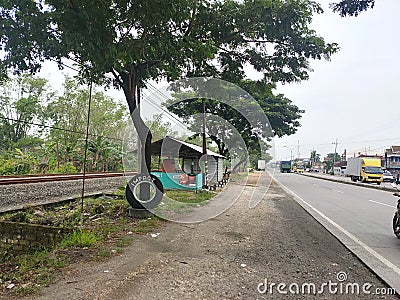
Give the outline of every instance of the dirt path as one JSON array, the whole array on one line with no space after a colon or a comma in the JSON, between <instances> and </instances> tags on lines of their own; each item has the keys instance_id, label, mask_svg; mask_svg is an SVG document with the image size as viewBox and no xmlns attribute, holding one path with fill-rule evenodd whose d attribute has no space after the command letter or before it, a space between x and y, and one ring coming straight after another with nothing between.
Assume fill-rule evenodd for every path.
<instances>
[{"instance_id":1,"label":"dirt path","mask_svg":"<svg viewBox=\"0 0 400 300\"><path fill-rule=\"evenodd\" d=\"M256 177L261 173L255 173L239 199L229 210L218 217L198 224L182 224L170 223L154 238L149 235L141 236L121 255L101 263L95 262L67 267L64 276L56 283L43 290L41 296L35 299L288 299L306 299L310 298L333 299L354 299L356 295L341 293L334 295L329 292L328 286L324 286L324 293L316 296L305 295L279 294L275 285L272 293L262 294L257 290L266 289L262 282L292 284L293 291L304 283L314 285L318 289L323 284L336 283L340 286L337 274L344 271L348 277L343 283L371 284L369 291L385 287L366 267L297 204L290 195L287 194L274 182L264 200L253 209L249 209L247 200L251 195ZM398 299L394 296L381 297L374 295L360 294L360 299ZM228 198L236 183L231 183L222 193Z\"/></svg>"}]
</instances>

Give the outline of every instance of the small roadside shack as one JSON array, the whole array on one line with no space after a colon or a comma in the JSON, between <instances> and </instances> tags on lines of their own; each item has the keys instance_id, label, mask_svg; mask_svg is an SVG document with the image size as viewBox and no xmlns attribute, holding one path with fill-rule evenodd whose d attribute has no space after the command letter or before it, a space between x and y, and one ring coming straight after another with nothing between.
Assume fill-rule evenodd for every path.
<instances>
[{"instance_id":1,"label":"small roadside shack","mask_svg":"<svg viewBox=\"0 0 400 300\"><path fill-rule=\"evenodd\" d=\"M163 185L164 189L201 190L203 185L202 173L204 173L204 160L202 147L192 144L167 136L163 139L156 141L151 144L152 168L151 174L155 175L160 180ZM208 186L218 186L223 180L223 162L226 157L207 149L207 179L206 181Z\"/></svg>"}]
</instances>

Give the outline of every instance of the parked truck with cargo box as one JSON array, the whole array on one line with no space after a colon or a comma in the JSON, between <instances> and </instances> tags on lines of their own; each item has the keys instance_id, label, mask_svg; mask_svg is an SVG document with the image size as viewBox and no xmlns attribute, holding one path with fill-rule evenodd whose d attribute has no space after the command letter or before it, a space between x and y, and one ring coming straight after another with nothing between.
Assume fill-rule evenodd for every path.
<instances>
[{"instance_id":1,"label":"parked truck with cargo box","mask_svg":"<svg viewBox=\"0 0 400 300\"><path fill-rule=\"evenodd\" d=\"M285 172L290 173L291 171L291 161L281 161L280 164L280 172L283 173Z\"/></svg>"},{"instance_id":2,"label":"parked truck with cargo box","mask_svg":"<svg viewBox=\"0 0 400 300\"><path fill-rule=\"evenodd\" d=\"M345 174L351 177L351 180L355 182L358 181L369 183L377 183L379 186L383 180L383 172L381 166L381 158L361 157L356 157L354 158L349 158L347 162L347 166Z\"/></svg>"},{"instance_id":3,"label":"parked truck with cargo box","mask_svg":"<svg viewBox=\"0 0 400 300\"><path fill-rule=\"evenodd\" d=\"M261 171L265 171L266 167L266 161L264 160L258 160L258 165L257 169Z\"/></svg>"}]
</instances>

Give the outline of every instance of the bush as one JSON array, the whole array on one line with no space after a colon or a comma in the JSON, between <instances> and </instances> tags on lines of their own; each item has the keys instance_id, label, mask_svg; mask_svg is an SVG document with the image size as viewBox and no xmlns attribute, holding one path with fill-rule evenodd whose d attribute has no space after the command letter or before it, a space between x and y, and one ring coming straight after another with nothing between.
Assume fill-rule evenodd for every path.
<instances>
[{"instance_id":1,"label":"bush","mask_svg":"<svg viewBox=\"0 0 400 300\"><path fill-rule=\"evenodd\" d=\"M59 246L60 248L77 247L83 248L84 247L89 247L93 245L97 240L96 234L85 232L79 229L77 230L76 230L71 234L64 238L62 242L60 242Z\"/></svg>"},{"instance_id":2,"label":"bush","mask_svg":"<svg viewBox=\"0 0 400 300\"><path fill-rule=\"evenodd\" d=\"M77 169L76 168L73 164L69 162L70 163L63 164L58 167L57 166L46 171L46 174L68 174L77 173Z\"/></svg>"},{"instance_id":3,"label":"bush","mask_svg":"<svg viewBox=\"0 0 400 300\"><path fill-rule=\"evenodd\" d=\"M31 171L31 163L24 159L9 159L5 160L0 160L0 175L20 175L29 174Z\"/></svg>"}]
</instances>

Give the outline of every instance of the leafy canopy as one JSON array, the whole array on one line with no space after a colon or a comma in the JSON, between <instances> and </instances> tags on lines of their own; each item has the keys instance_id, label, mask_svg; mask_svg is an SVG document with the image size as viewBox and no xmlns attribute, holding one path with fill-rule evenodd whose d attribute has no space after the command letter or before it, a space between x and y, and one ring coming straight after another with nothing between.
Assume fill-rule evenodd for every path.
<instances>
[{"instance_id":1,"label":"leafy canopy","mask_svg":"<svg viewBox=\"0 0 400 300\"><path fill-rule=\"evenodd\" d=\"M123 89L136 130L145 149L145 159L148 169L150 165L149 147L151 140L148 128L135 110L138 102L138 89L146 85L147 80L164 78L172 80L187 76L210 76L236 83L245 77L244 67L251 66L263 74L267 82L290 82L308 79L310 59L327 59L339 49L336 43L328 43L309 27L314 13L322 13L321 5L311 0L154 0L99 0L0 0L0 46L4 54L0 62L0 74L5 76L7 69L19 73L26 71L37 72L44 60L55 60L61 68L64 58L75 62L82 78L114 85Z\"/></svg>"},{"instance_id":2,"label":"leafy canopy","mask_svg":"<svg viewBox=\"0 0 400 300\"><path fill-rule=\"evenodd\" d=\"M216 100L205 99L205 113L209 115L206 122L206 130L212 140L217 144L220 155L228 155L228 149L234 145L227 145L231 136L232 141L237 138L232 130L232 126L238 131L249 149L259 148L259 138L267 140L272 136L262 136L263 131L252 127L248 119L257 119L256 108L252 116L252 109L248 109L249 103L247 99L236 98L235 102L237 106L247 108L248 115L244 116L236 109L226 104ZM272 129L272 135L281 137L295 133L300 125L298 121L304 111L301 110L288 99L281 94L274 95L273 90L276 86L272 84L266 84L260 81L252 81L246 80L238 84L253 97L268 118ZM189 124L189 130L196 132L199 126L202 122L200 115L203 111L202 99L196 99L184 94L175 94L176 99L187 99L176 103L173 98L165 103L169 110L185 120Z\"/></svg>"},{"instance_id":3,"label":"leafy canopy","mask_svg":"<svg viewBox=\"0 0 400 300\"><path fill-rule=\"evenodd\" d=\"M330 6L334 12L338 12L342 17L349 16L356 16L356 17L362 12L374 7L375 3L375 0L343 0L337 3L332 3Z\"/></svg>"},{"instance_id":4,"label":"leafy canopy","mask_svg":"<svg viewBox=\"0 0 400 300\"><path fill-rule=\"evenodd\" d=\"M322 13L321 7L315 2L310 0L294 1L273 0L215 1L208 0L198 1L189 0L127 1L106 0L100 1L78 0L68 1L58 0L2 0L0 13L1 29L1 46L5 54L1 61L1 70L11 69L17 73L26 70L34 72L39 70L44 59L51 59L60 63L64 57L76 62L83 77L112 82L103 76L108 73L114 74L113 82L120 87L129 83L123 74L131 75L131 82L144 85L147 80L160 78L175 79L182 76L207 75L234 81L244 78L244 65L250 64L272 81L282 81L286 82L307 79L309 69L308 59L329 58L338 48L335 43L328 44L314 31L309 28L313 13Z\"/></svg>"}]
</instances>

